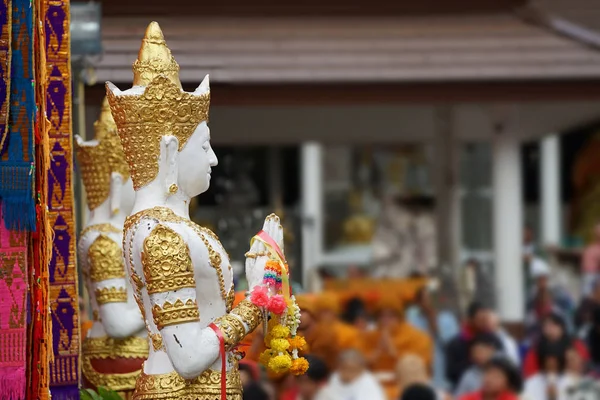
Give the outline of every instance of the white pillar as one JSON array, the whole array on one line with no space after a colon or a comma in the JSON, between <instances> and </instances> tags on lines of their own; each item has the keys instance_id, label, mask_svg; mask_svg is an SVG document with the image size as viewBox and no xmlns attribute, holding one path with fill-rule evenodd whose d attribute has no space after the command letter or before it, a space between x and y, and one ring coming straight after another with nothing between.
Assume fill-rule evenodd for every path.
<instances>
[{"instance_id":1,"label":"white pillar","mask_svg":"<svg viewBox=\"0 0 600 400\"><path fill-rule=\"evenodd\" d=\"M444 280L443 284L453 286L444 288L454 294L460 270L460 256L462 244L460 184L459 178L460 170L460 145L454 125L453 110L452 106L441 106L436 109L436 134L434 140L434 153L433 161L435 181L437 242L438 265L439 269L436 275ZM461 305L457 296L452 296L452 300L456 303L445 305L458 310Z\"/></svg>"},{"instance_id":2,"label":"white pillar","mask_svg":"<svg viewBox=\"0 0 600 400\"><path fill-rule=\"evenodd\" d=\"M501 130L495 134L493 141L493 192L494 196L493 213L493 238L495 258L495 286L498 309L501 318L504 322L515 323L523 322L524 316L524 293L522 245L523 213L521 175L520 142L516 136L505 130Z\"/></svg>"},{"instance_id":3,"label":"white pillar","mask_svg":"<svg viewBox=\"0 0 600 400\"><path fill-rule=\"evenodd\" d=\"M324 223L323 206L323 153L321 144L314 142L307 142L301 145L301 171L302 221L302 252L303 284L307 291L311 289L310 277L314 273L314 269L319 266L323 249L323 227Z\"/></svg>"},{"instance_id":4,"label":"white pillar","mask_svg":"<svg viewBox=\"0 0 600 400\"><path fill-rule=\"evenodd\" d=\"M560 244L561 240L561 214L560 171L560 139L557 134L553 134L541 140L541 234L542 244L545 246L556 246Z\"/></svg>"}]
</instances>

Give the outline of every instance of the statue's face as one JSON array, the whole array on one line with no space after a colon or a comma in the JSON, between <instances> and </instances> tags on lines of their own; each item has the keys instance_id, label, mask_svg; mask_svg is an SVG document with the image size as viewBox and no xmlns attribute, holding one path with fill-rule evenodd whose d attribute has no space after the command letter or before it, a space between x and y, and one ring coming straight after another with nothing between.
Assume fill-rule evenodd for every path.
<instances>
[{"instance_id":1,"label":"statue's face","mask_svg":"<svg viewBox=\"0 0 600 400\"><path fill-rule=\"evenodd\" d=\"M218 164L217 158L210 144L210 131L206 122L202 122L197 128L184 147L179 154L178 179L179 189L189 196L193 197L207 191L210 185L211 173L212 168Z\"/></svg>"}]
</instances>

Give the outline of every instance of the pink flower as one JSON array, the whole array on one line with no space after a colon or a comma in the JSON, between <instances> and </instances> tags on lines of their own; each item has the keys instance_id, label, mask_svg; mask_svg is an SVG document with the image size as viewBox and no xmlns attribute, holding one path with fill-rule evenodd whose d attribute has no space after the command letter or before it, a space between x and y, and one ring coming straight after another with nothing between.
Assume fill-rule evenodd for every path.
<instances>
[{"instance_id":1,"label":"pink flower","mask_svg":"<svg viewBox=\"0 0 600 400\"><path fill-rule=\"evenodd\" d=\"M267 307L269 300L268 290L267 287L261 286L256 286L253 290L250 297L251 302L258 307Z\"/></svg>"},{"instance_id":2,"label":"pink flower","mask_svg":"<svg viewBox=\"0 0 600 400\"><path fill-rule=\"evenodd\" d=\"M269 311L275 314L279 315L284 313L287 307L287 304L282 295L277 295L270 298L268 306Z\"/></svg>"}]
</instances>

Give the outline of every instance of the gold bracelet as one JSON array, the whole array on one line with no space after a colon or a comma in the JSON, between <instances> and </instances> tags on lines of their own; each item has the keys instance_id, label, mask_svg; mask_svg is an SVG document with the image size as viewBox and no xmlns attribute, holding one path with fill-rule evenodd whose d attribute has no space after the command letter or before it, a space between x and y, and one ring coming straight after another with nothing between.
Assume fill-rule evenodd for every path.
<instances>
[{"instance_id":1,"label":"gold bracelet","mask_svg":"<svg viewBox=\"0 0 600 400\"><path fill-rule=\"evenodd\" d=\"M246 334L246 330L243 322L238 318L234 316L230 315L226 315L219 318L215 321L215 325L219 327L223 335L225 344L225 348L229 350L238 344L242 341Z\"/></svg>"},{"instance_id":2,"label":"gold bracelet","mask_svg":"<svg viewBox=\"0 0 600 400\"><path fill-rule=\"evenodd\" d=\"M240 302L231 312L233 314L239 317L248 327L248 332L252 332L260 323L262 319L262 313L260 309L249 300L245 299Z\"/></svg>"}]
</instances>

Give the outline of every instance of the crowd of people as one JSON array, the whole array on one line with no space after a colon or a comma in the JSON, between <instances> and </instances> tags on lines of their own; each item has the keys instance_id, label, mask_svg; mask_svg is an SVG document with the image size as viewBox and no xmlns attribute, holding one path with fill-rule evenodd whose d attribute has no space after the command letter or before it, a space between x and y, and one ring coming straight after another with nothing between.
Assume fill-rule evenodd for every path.
<instances>
[{"instance_id":1,"label":"crowd of people","mask_svg":"<svg viewBox=\"0 0 600 400\"><path fill-rule=\"evenodd\" d=\"M435 305L427 285L421 288L410 302L404 302L394 293L383 293L370 303L358 297L342 301L333 293L296 296L302 311L300 331L308 343L305 355L310 364L307 373L299 377L270 375L259 366L260 353L264 350L263 337L260 329L247 339L245 346L246 357L241 364L246 400L397 400L600 400L600 280L595 281L578 305L569 295L552 284L547 266L529 266L529 293L523 331L518 340L502 327L494 309L482 301L474 301L461 319L442 305Z\"/></svg>"}]
</instances>

